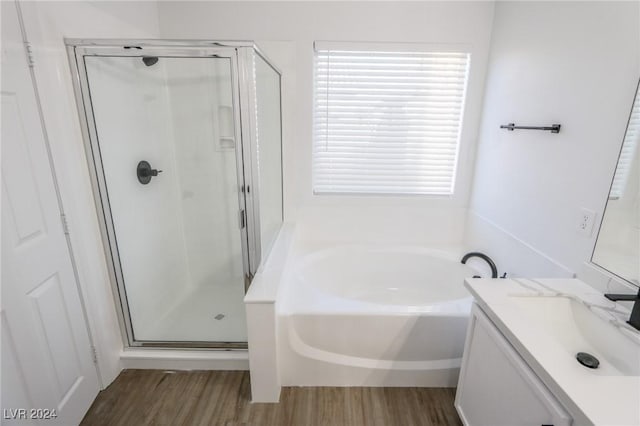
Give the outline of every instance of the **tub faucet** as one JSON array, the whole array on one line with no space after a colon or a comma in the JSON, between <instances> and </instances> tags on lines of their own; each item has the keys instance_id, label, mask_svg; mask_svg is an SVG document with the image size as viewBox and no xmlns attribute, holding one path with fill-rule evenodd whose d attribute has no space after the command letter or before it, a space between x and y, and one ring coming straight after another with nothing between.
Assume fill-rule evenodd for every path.
<instances>
[{"instance_id":1,"label":"tub faucet","mask_svg":"<svg viewBox=\"0 0 640 426\"><path fill-rule=\"evenodd\" d=\"M466 254L465 254L461 260L461 264L466 264L467 260L472 257L478 257L482 259L488 263L491 269L492 273L492 278L498 278L498 272L497 268L495 264L491 258L485 254L480 252L470 252Z\"/></svg>"}]
</instances>

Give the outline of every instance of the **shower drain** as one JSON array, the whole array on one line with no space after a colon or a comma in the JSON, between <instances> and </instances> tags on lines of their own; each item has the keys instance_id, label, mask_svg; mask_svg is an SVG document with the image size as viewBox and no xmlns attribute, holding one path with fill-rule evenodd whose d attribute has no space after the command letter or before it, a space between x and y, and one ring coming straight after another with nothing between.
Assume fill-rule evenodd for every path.
<instances>
[{"instance_id":1,"label":"shower drain","mask_svg":"<svg viewBox=\"0 0 640 426\"><path fill-rule=\"evenodd\" d=\"M223 314L217 314L214 318L217 320L221 320L226 316Z\"/></svg>"}]
</instances>

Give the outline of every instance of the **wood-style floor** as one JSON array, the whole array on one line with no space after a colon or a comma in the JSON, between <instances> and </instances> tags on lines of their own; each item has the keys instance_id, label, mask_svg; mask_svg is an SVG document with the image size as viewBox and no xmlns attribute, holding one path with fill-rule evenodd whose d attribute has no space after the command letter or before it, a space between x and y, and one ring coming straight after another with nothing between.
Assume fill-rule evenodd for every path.
<instances>
[{"instance_id":1,"label":"wood-style floor","mask_svg":"<svg viewBox=\"0 0 640 426\"><path fill-rule=\"evenodd\" d=\"M192 371L170 372L158 370L125 370L108 388L100 393L83 420L82 425L124 425L128 426L155 425L223 425L228 426L243 425L270 426L361 425L400 426L461 425L453 405L455 389L447 388L347 388L327 387L321 388L301 387L283 388L279 404L266 404L250 403L249 372L235 371Z\"/></svg>"}]
</instances>

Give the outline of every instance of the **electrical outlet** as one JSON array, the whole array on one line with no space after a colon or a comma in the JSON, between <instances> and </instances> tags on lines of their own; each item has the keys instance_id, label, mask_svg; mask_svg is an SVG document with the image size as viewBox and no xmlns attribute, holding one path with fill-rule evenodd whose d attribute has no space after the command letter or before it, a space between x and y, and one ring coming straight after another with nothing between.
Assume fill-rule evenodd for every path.
<instances>
[{"instance_id":1,"label":"electrical outlet","mask_svg":"<svg viewBox=\"0 0 640 426\"><path fill-rule=\"evenodd\" d=\"M577 231L582 234L586 237L591 237L595 221L596 213L593 211L585 208L581 208L579 219L577 225Z\"/></svg>"}]
</instances>

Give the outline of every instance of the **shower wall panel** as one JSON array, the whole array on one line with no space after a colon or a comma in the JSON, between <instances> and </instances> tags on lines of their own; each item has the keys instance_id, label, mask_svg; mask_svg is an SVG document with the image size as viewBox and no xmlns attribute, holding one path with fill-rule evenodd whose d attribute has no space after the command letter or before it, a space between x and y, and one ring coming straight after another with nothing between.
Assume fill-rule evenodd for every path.
<instances>
[{"instance_id":1,"label":"shower wall panel","mask_svg":"<svg viewBox=\"0 0 640 426\"><path fill-rule=\"evenodd\" d=\"M234 129L233 103L231 87L231 72L228 61L212 61L200 58L186 58L178 62L168 63L171 113L173 124L173 141L176 154L176 171L179 177L179 196L176 201L180 203L184 217L184 236L189 267L194 287L214 285L235 286L242 281L243 272L242 259L236 254L241 252L241 237L238 225L238 204L221 202L238 196L236 159L235 152L237 140Z\"/></svg>"}]
</instances>

